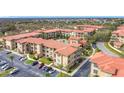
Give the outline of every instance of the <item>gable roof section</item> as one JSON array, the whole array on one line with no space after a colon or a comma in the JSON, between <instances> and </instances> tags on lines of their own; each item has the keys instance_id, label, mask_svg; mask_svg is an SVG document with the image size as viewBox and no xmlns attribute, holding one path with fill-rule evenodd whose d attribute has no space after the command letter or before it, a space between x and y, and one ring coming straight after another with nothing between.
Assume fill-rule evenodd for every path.
<instances>
[{"instance_id":1,"label":"gable roof section","mask_svg":"<svg viewBox=\"0 0 124 93\"><path fill-rule=\"evenodd\" d=\"M97 64L97 65L102 71L112 74L114 76L124 76L124 58L117 58L111 57L101 52L96 53L91 59L90 58L91 62L92 62L96 64Z\"/></svg>"},{"instance_id":2,"label":"gable roof section","mask_svg":"<svg viewBox=\"0 0 124 93\"><path fill-rule=\"evenodd\" d=\"M39 35L41 33L33 32L29 32L31 33L27 33L15 35L4 37L3 39L8 40L12 41L10 40L16 40L28 37Z\"/></svg>"}]
</instances>

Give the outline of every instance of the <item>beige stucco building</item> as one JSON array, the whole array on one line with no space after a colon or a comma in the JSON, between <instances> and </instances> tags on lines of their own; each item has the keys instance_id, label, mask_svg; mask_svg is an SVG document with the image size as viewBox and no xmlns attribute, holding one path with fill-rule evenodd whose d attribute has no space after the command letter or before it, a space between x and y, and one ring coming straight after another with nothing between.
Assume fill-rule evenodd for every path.
<instances>
[{"instance_id":1,"label":"beige stucco building","mask_svg":"<svg viewBox=\"0 0 124 93\"><path fill-rule=\"evenodd\" d=\"M124 59L123 58L119 58L113 57L107 55L102 52L99 52L92 56L91 60L90 58L91 65L90 72L89 76L94 77L112 77L110 76L115 77L123 77L124 75Z\"/></svg>"},{"instance_id":2,"label":"beige stucco building","mask_svg":"<svg viewBox=\"0 0 124 93\"><path fill-rule=\"evenodd\" d=\"M47 40L39 38L28 38L24 39L21 39L16 41L17 45L17 51L20 53L28 54L28 53L32 52L38 56L39 57L46 56L44 57L50 58L52 59L54 64L57 65L62 65L64 67L68 67L66 66L70 67L77 61L81 58L81 50L80 52L81 48L79 47L75 47L77 48L70 46L72 45L64 45L66 44L50 39L51 40Z\"/></svg>"}]
</instances>

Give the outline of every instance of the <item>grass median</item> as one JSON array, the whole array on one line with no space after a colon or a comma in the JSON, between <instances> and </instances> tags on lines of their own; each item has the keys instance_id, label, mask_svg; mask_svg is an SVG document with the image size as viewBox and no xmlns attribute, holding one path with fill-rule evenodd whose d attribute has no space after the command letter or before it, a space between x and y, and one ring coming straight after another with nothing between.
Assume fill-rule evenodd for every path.
<instances>
[{"instance_id":1,"label":"grass median","mask_svg":"<svg viewBox=\"0 0 124 93\"><path fill-rule=\"evenodd\" d=\"M34 61L32 60L26 60L25 63L28 64L33 64Z\"/></svg>"},{"instance_id":2,"label":"grass median","mask_svg":"<svg viewBox=\"0 0 124 93\"><path fill-rule=\"evenodd\" d=\"M57 73L57 77L68 77L70 76L61 72L58 74Z\"/></svg>"},{"instance_id":3,"label":"grass median","mask_svg":"<svg viewBox=\"0 0 124 93\"><path fill-rule=\"evenodd\" d=\"M12 69L9 69L0 73L0 77L4 77L8 75L9 75L9 73L15 68L10 68Z\"/></svg>"},{"instance_id":4,"label":"grass median","mask_svg":"<svg viewBox=\"0 0 124 93\"><path fill-rule=\"evenodd\" d=\"M121 53L111 48L108 44L108 42L105 42L104 44L106 48L110 50L112 52L116 54L121 57L124 57L124 53Z\"/></svg>"},{"instance_id":5,"label":"grass median","mask_svg":"<svg viewBox=\"0 0 124 93\"><path fill-rule=\"evenodd\" d=\"M48 65L52 63L52 60L48 58L44 57L43 57L39 59L39 62L41 62Z\"/></svg>"}]
</instances>

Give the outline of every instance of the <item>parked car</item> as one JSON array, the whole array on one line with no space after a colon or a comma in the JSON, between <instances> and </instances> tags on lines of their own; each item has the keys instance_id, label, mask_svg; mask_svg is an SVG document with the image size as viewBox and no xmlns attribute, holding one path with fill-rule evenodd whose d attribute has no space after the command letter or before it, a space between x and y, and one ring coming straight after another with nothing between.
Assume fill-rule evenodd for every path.
<instances>
[{"instance_id":1,"label":"parked car","mask_svg":"<svg viewBox=\"0 0 124 93\"><path fill-rule=\"evenodd\" d=\"M4 70L7 66L8 68L9 64L6 64L2 66L2 67L0 68Z\"/></svg>"},{"instance_id":2,"label":"parked car","mask_svg":"<svg viewBox=\"0 0 124 93\"><path fill-rule=\"evenodd\" d=\"M32 63L32 66L34 66L38 64L38 61L36 61Z\"/></svg>"},{"instance_id":3,"label":"parked car","mask_svg":"<svg viewBox=\"0 0 124 93\"><path fill-rule=\"evenodd\" d=\"M45 71L49 68L48 67L44 65L42 68L42 70L46 70Z\"/></svg>"},{"instance_id":4,"label":"parked car","mask_svg":"<svg viewBox=\"0 0 124 93\"><path fill-rule=\"evenodd\" d=\"M19 72L19 70L20 69L16 68L10 72L10 75L15 74Z\"/></svg>"},{"instance_id":5,"label":"parked car","mask_svg":"<svg viewBox=\"0 0 124 93\"><path fill-rule=\"evenodd\" d=\"M39 67L40 70L44 65L44 63L41 63Z\"/></svg>"},{"instance_id":6,"label":"parked car","mask_svg":"<svg viewBox=\"0 0 124 93\"><path fill-rule=\"evenodd\" d=\"M45 71L48 72L53 68L49 67L47 67L49 68Z\"/></svg>"},{"instance_id":7,"label":"parked car","mask_svg":"<svg viewBox=\"0 0 124 93\"><path fill-rule=\"evenodd\" d=\"M10 66L5 66L7 67L3 68L3 70L7 70L13 68Z\"/></svg>"},{"instance_id":8,"label":"parked car","mask_svg":"<svg viewBox=\"0 0 124 93\"><path fill-rule=\"evenodd\" d=\"M19 58L20 61L24 61L28 58L24 57Z\"/></svg>"},{"instance_id":9,"label":"parked car","mask_svg":"<svg viewBox=\"0 0 124 93\"><path fill-rule=\"evenodd\" d=\"M12 52L11 51L7 51L6 54L11 54Z\"/></svg>"},{"instance_id":10,"label":"parked car","mask_svg":"<svg viewBox=\"0 0 124 93\"><path fill-rule=\"evenodd\" d=\"M52 74L57 70L52 69L50 70L49 71L49 72L47 73Z\"/></svg>"}]
</instances>

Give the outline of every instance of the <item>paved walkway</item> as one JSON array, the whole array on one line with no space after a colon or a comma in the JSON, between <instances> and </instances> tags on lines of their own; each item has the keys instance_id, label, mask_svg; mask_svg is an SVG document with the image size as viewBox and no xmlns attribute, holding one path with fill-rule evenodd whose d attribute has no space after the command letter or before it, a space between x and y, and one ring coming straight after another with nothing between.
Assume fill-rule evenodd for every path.
<instances>
[{"instance_id":1,"label":"paved walkway","mask_svg":"<svg viewBox=\"0 0 124 93\"><path fill-rule=\"evenodd\" d=\"M15 54L20 56L24 56L24 54L20 54L17 52L11 50L5 49L3 50L8 51L9 51Z\"/></svg>"},{"instance_id":2,"label":"paved walkway","mask_svg":"<svg viewBox=\"0 0 124 93\"><path fill-rule=\"evenodd\" d=\"M118 55L112 52L108 49L105 47L104 42L97 42L97 44L96 44L99 49L104 53L110 56L115 57L120 57Z\"/></svg>"},{"instance_id":3,"label":"paved walkway","mask_svg":"<svg viewBox=\"0 0 124 93\"><path fill-rule=\"evenodd\" d=\"M27 58L30 60L35 61L37 61L29 57L29 54L27 54Z\"/></svg>"}]
</instances>

